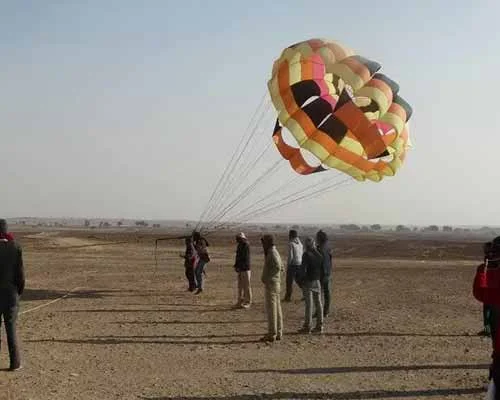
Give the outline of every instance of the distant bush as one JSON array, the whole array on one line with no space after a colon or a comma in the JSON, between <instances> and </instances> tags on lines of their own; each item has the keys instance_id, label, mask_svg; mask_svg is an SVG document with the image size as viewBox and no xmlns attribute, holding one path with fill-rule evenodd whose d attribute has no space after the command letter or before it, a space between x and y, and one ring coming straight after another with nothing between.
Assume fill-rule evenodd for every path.
<instances>
[{"instance_id":1,"label":"distant bush","mask_svg":"<svg viewBox=\"0 0 500 400\"><path fill-rule=\"evenodd\" d=\"M380 231L382 228L380 224L374 224L370 226L370 229L374 231Z\"/></svg>"},{"instance_id":2,"label":"distant bush","mask_svg":"<svg viewBox=\"0 0 500 400\"><path fill-rule=\"evenodd\" d=\"M397 231L395 232L410 232L411 230L411 229L403 225L397 225L395 230Z\"/></svg>"},{"instance_id":3,"label":"distant bush","mask_svg":"<svg viewBox=\"0 0 500 400\"><path fill-rule=\"evenodd\" d=\"M340 229L342 230L349 231L360 231L361 229L358 225L354 224L343 224L345 225L340 225Z\"/></svg>"},{"instance_id":4,"label":"distant bush","mask_svg":"<svg viewBox=\"0 0 500 400\"><path fill-rule=\"evenodd\" d=\"M442 231L445 232L453 232L453 227L449 226L443 226Z\"/></svg>"}]
</instances>

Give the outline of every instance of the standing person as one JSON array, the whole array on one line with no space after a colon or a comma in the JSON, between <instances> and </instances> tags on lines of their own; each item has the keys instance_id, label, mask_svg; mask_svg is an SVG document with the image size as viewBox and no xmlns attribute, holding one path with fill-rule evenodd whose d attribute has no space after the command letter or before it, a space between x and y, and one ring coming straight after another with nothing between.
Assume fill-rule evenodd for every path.
<instances>
[{"instance_id":1,"label":"standing person","mask_svg":"<svg viewBox=\"0 0 500 400\"><path fill-rule=\"evenodd\" d=\"M200 233L196 231L193 235L194 246L198 256L198 261L195 270L195 275L196 285L197 291L194 293L198 295L203 292L203 277L205 270L206 266L210 260L208 252L209 243Z\"/></svg>"},{"instance_id":2,"label":"standing person","mask_svg":"<svg viewBox=\"0 0 500 400\"><path fill-rule=\"evenodd\" d=\"M303 327L299 331L299 333L322 333L323 329L323 309L321 299L321 285L320 281L322 274L323 262L323 258L321 254L315 246L314 239L308 238L306 241L306 249L302 258L302 266L304 279L303 284L303 289L305 301L305 318ZM312 330L312 317L313 301L316 312L315 315L317 321L315 326Z\"/></svg>"},{"instance_id":3,"label":"standing person","mask_svg":"<svg viewBox=\"0 0 500 400\"><path fill-rule=\"evenodd\" d=\"M185 237L185 243L186 247L185 252L181 257L184 258L185 275L188 282L188 291L192 292L196 290L195 270L197 263L197 253L194 247L192 237L188 236L190 237Z\"/></svg>"},{"instance_id":4,"label":"standing person","mask_svg":"<svg viewBox=\"0 0 500 400\"><path fill-rule=\"evenodd\" d=\"M483 330L479 332L479 335L484 336L491 336L491 320L493 312L493 307L488 304L483 304ZM484 256L482 265L487 265L490 253L492 249L492 242L488 242L483 245L483 250Z\"/></svg>"},{"instance_id":5,"label":"standing person","mask_svg":"<svg viewBox=\"0 0 500 400\"><path fill-rule=\"evenodd\" d=\"M295 230L289 230L288 255L287 260L286 283L286 290L284 300L286 302L290 302L293 288L294 280L301 289L301 277L299 276L301 269L301 264L303 252L303 246L298 236L298 232Z\"/></svg>"},{"instance_id":6,"label":"standing person","mask_svg":"<svg viewBox=\"0 0 500 400\"><path fill-rule=\"evenodd\" d=\"M323 259L322 261L323 265L322 271L321 282L322 291L324 299L323 310L323 314L324 318L328 317L330 311L331 297L332 273L332 251L327 234L321 230L317 232L316 237L317 246L318 250L321 254Z\"/></svg>"},{"instance_id":7,"label":"standing person","mask_svg":"<svg viewBox=\"0 0 500 400\"><path fill-rule=\"evenodd\" d=\"M22 249L14 240L13 236L8 233L7 223L4 219L0 219L0 325L2 318L5 324L10 362L10 370L14 371L21 368L21 363L20 354L17 341L16 324L19 308L19 300L24 290L25 282L22 253Z\"/></svg>"},{"instance_id":8,"label":"standing person","mask_svg":"<svg viewBox=\"0 0 500 400\"><path fill-rule=\"evenodd\" d=\"M490 383L493 383L493 394L492 398L495 400L500 400L500 298L500 292L498 289L500 285L500 236L494 239L491 243L486 243L484 247L485 253L485 261L477 267L477 269L473 284L473 294L476 299L489 307L491 312L489 324L490 324L493 352L492 353L492 362L490 366Z\"/></svg>"},{"instance_id":9,"label":"standing person","mask_svg":"<svg viewBox=\"0 0 500 400\"><path fill-rule=\"evenodd\" d=\"M238 299L236 307L240 308L249 308L252 301L252 294L250 282L251 276L251 270L250 266L251 262L250 257L250 248L248 240L243 231L236 236L237 247L234 267L238 276Z\"/></svg>"},{"instance_id":10,"label":"standing person","mask_svg":"<svg viewBox=\"0 0 500 400\"><path fill-rule=\"evenodd\" d=\"M261 280L265 287L265 303L268 322L268 333L259 340L272 343L276 340L281 340L283 335L283 325L281 303L280 295L281 289L281 277L283 270L283 264L279 253L274 244L274 239L272 235L264 235L261 240L265 256L265 260Z\"/></svg>"}]
</instances>

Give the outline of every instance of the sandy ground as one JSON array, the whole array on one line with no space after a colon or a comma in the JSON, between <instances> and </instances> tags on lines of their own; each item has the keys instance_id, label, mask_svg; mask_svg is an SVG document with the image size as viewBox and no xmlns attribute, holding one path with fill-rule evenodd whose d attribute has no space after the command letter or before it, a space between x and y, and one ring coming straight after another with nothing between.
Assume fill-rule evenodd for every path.
<instances>
[{"instance_id":1,"label":"sandy ground","mask_svg":"<svg viewBox=\"0 0 500 400\"><path fill-rule=\"evenodd\" d=\"M257 342L266 329L260 278L262 253L256 237L252 237L254 306L249 310L232 310L236 289L235 273L232 268L234 245L230 236L213 238L205 292L199 297L187 292L180 253L184 250L181 241L163 242L159 249L159 267L155 266L152 235L74 231L18 232L25 254L27 282L19 323L24 369L16 373L0 370L0 399L142 399L146 400L181 399L483 399L491 345L488 340L477 336L482 324L481 307L471 296L471 283L480 255L480 242L446 238L398 237L394 235L345 235L335 238L334 313L326 322L326 331L321 337L296 334L302 323L304 307L296 287L292 303L284 303L285 335L283 342L264 344ZM0 368L9 366L3 333ZM285 244L283 235L278 247L284 256ZM111 241L128 243L110 246Z\"/></svg>"}]
</instances>

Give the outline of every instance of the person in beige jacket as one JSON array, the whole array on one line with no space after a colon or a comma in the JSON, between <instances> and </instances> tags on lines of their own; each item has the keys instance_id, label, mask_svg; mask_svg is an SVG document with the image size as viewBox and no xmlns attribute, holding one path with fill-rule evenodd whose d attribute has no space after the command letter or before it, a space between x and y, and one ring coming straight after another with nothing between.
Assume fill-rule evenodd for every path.
<instances>
[{"instance_id":1,"label":"person in beige jacket","mask_svg":"<svg viewBox=\"0 0 500 400\"><path fill-rule=\"evenodd\" d=\"M283 271L283 264L279 253L274 244L274 239L272 235L264 235L261 240L265 256L264 266L261 279L265 287L265 305L268 322L268 333L260 341L273 342L276 340L281 340L283 335L283 325L281 305L280 295L281 289L281 279Z\"/></svg>"}]
</instances>

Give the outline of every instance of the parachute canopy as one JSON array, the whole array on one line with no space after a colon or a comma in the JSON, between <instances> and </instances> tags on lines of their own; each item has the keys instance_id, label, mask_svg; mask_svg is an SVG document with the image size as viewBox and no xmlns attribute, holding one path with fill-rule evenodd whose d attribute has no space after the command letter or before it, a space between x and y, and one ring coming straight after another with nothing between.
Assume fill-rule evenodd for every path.
<instances>
[{"instance_id":1,"label":"parachute canopy","mask_svg":"<svg viewBox=\"0 0 500 400\"><path fill-rule=\"evenodd\" d=\"M378 72L381 68L380 64L357 55L350 49L334 41L319 39L312 39L287 47L274 63L268 86L272 102L278 114L273 135L274 142L281 156L288 161L297 173L305 175L332 169L340 170L359 181L369 180L379 182L386 176L393 176L401 166L409 146L409 133L408 122L412 113L412 107L398 95L399 85L385 75ZM299 147L290 146L283 137L283 126L291 133ZM305 160L303 150L310 152L320 162L314 167Z\"/></svg>"}]
</instances>

